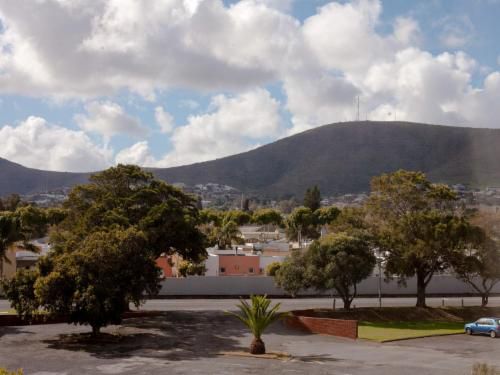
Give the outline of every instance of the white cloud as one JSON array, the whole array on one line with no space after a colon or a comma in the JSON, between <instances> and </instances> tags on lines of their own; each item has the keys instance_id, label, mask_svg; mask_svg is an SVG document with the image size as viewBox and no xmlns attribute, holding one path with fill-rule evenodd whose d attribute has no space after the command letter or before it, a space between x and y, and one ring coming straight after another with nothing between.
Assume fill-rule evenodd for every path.
<instances>
[{"instance_id":1,"label":"white cloud","mask_svg":"<svg viewBox=\"0 0 500 375\"><path fill-rule=\"evenodd\" d=\"M79 114L75 116L75 120L81 129L86 131L100 134L107 140L116 135L125 134L136 137L142 137L148 135L148 130L138 119L133 117L126 113L124 109L118 104L108 101L100 102L94 101L87 104L85 107L87 114Z\"/></svg>"},{"instance_id":2,"label":"white cloud","mask_svg":"<svg viewBox=\"0 0 500 375\"><path fill-rule=\"evenodd\" d=\"M45 119L37 117L30 117L16 126L6 125L0 129L0 156L7 159L29 167L59 171L94 171L102 169L108 166L111 155L110 151L93 143L91 139L81 131L73 131L57 125L49 124Z\"/></svg>"},{"instance_id":3,"label":"white cloud","mask_svg":"<svg viewBox=\"0 0 500 375\"><path fill-rule=\"evenodd\" d=\"M454 49L461 48L470 43L474 36L475 32L475 28L469 17L466 14L459 17L454 17L448 16L441 19L436 24L441 30L439 37L440 42L444 47Z\"/></svg>"},{"instance_id":4,"label":"white cloud","mask_svg":"<svg viewBox=\"0 0 500 375\"><path fill-rule=\"evenodd\" d=\"M171 114L164 110L164 108L160 106L155 107L155 119L158 125L163 133L171 133L173 129L175 124L173 116Z\"/></svg>"},{"instance_id":5,"label":"white cloud","mask_svg":"<svg viewBox=\"0 0 500 375\"><path fill-rule=\"evenodd\" d=\"M392 32L381 26L382 2L378 0L333 1L319 8L316 14L300 22L289 14L291 0L244 0L225 7L223 0L156 0L145 8L141 0L16 0L0 0L0 19L5 28L0 34L0 93L5 92L46 97L75 97L87 101L86 112L75 118L84 131L101 134L107 141L118 133L138 137L137 143L117 153L116 161L156 165L176 165L200 161L244 151L280 137L323 124L355 119L355 98L360 95L362 119L399 119L456 125L498 127L499 71L487 71L474 59L458 49L472 41L476 31L467 16L442 18L433 25L443 45L453 52L429 53L423 49L420 25L411 17L394 18ZM168 137L173 149L162 158L155 159L146 140L148 129L108 97L119 92L133 92L152 100L170 88L196 90L198 99L207 94L213 97L208 112L201 112L198 102L187 97L176 106L192 111L184 126L176 127L171 114L158 104L153 105L156 123ZM263 88L270 83L282 85L283 107L290 112L291 124L286 128L280 117L281 104ZM484 82L479 82L477 76L486 76Z\"/></svg>"},{"instance_id":6,"label":"white cloud","mask_svg":"<svg viewBox=\"0 0 500 375\"><path fill-rule=\"evenodd\" d=\"M153 166L157 163L152 155L151 155L147 141L142 141L135 144L128 148L122 149L116 156L114 161L118 164L132 164L144 166Z\"/></svg>"},{"instance_id":7,"label":"white cloud","mask_svg":"<svg viewBox=\"0 0 500 375\"><path fill-rule=\"evenodd\" d=\"M203 90L243 89L275 79L280 65L286 56L290 40L294 38L300 23L277 9L286 9L287 0L247 0L226 8L221 0L157 0L145 7L142 0L35 1L29 0L0 0L0 20L6 29L0 33L0 92L45 96L84 97L108 95L124 88L152 99L155 91L177 86Z\"/></svg>"},{"instance_id":8,"label":"white cloud","mask_svg":"<svg viewBox=\"0 0 500 375\"><path fill-rule=\"evenodd\" d=\"M279 112L280 105L265 89L255 89L236 96L217 95L213 98L211 104L212 111L205 114L189 117L187 124L175 129L171 137L173 148L162 160L158 161L157 165L170 166L203 161L246 151L259 145L263 141L274 139L282 133L282 124Z\"/></svg>"}]
</instances>

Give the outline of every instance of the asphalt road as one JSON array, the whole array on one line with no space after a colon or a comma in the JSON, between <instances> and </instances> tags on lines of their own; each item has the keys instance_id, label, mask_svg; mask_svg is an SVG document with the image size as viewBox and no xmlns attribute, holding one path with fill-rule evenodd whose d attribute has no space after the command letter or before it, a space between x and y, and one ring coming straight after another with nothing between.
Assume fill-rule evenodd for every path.
<instances>
[{"instance_id":1,"label":"asphalt road","mask_svg":"<svg viewBox=\"0 0 500 375\"><path fill-rule=\"evenodd\" d=\"M239 321L218 311L171 311L155 318L127 320L122 326L107 327L103 332L114 335L105 337L105 342L93 342L80 333L89 332L89 328L62 324L16 327L0 327L0 365L10 369L23 368L26 375L105 374L290 374L388 375L413 374L446 375L469 374L474 363L481 362L500 367L500 339L492 339L488 337L459 335L412 340L383 344L359 340L340 339L330 336L309 334L287 328L280 323L272 325L263 337L268 351L289 353L292 357L286 360L239 357L231 353L246 351L251 340L251 335Z\"/></svg>"},{"instance_id":2,"label":"asphalt road","mask_svg":"<svg viewBox=\"0 0 500 375\"><path fill-rule=\"evenodd\" d=\"M141 309L164 311L179 311L183 310L192 311L233 310L238 302L238 299L155 299L147 300ZM297 299L273 299L273 302L280 302L282 310L296 310L312 308L331 308L333 304L333 299L329 298L299 298ZM382 301L383 306L413 306L415 303L415 298L384 298ZM378 306L378 298L358 298L352 304L357 307L373 307ZM468 297L463 299L464 306L480 306L480 298L474 297ZM447 306L460 306L462 302L462 298L444 298L444 304ZM437 307L442 306L443 302L443 298L428 298L427 302L429 306ZM4 311L10 309L10 305L8 301L4 300L0 300L0 311ZM489 306L500 306L500 297L491 297L489 301ZM342 300L336 299L336 308L342 307Z\"/></svg>"}]
</instances>

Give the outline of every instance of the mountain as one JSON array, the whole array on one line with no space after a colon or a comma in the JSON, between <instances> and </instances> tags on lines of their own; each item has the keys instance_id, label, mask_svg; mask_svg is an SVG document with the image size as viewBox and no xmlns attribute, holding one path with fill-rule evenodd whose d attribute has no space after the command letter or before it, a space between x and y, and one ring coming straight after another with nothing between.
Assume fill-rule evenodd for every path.
<instances>
[{"instance_id":1,"label":"mountain","mask_svg":"<svg viewBox=\"0 0 500 375\"><path fill-rule=\"evenodd\" d=\"M25 167L19 164L0 158L0 196L7 195L13 193L23 194L53 190L62 187L68 187L76 184L85 183L88 179L89 174L81 173L56 172L39 170Z\"/></svg>"},{"instance_id":2,"label":"mountain","mask_svg":"<svg viewBox=\"0 0 500 375\"><path fill-rule=\"evenodd\" d=\"M500 130L442 126L403 122L384 122L365 121L340 123L322 126L275 142L244 153L206 162L165 169L151 169L156 176L169 182L182 182L189 185L212 182L233 186L241 190L278 198L293 195L300 197L308 187L317 184L324 195L368 191L371 177L399 169L420 170L426 173L430 179L437 182L469 184L473 186L500 185ZM0 194L14 191L24 193L62 185L68 186L85 181L88 175L84 174L49 172L28 169L4 160L0 162Z\"/></svg>"}]
</instances>

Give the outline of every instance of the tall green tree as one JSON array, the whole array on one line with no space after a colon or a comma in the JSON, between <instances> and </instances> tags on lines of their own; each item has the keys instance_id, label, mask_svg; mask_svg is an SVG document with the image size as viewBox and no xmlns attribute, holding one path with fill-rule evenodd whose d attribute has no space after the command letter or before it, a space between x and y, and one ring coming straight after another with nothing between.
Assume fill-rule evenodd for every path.
<instances>
[{"instance_id":1,"label":"tall green tree","mask_svg":"<svg viewBox=\"0 0 500 375\"><path fill-rule=\"evenodd\" d=\"M306 278L310 286L318 290L328 290L335 289L343 301L344 305L344 309L349 310L353 300L357 295L357 285L371 274L376 263L376 259L371 248L370 244L366 239L352 236L342 233L328 235L313 243L308 250L306 256Z\"/></svg>"},{"instance_id":2,"label":"tall green tree","mask_svg":"<svg viewBox=\"0 0 500 375\"><path fill-rule=\"evenodd\" d=\"M301 289L312 288L321 291L334 289L343 300L345 309L349 310L352 302L357 294L357 285L371 274L376 262L370 242L362 237L356 237L342 232L325 236L318 240L313 242L304 254L296 253L286 260L277 272L275 278L278 285L294 296Z\"/></svg>"},{"instance_id":3,"label":"tall green tree","mask_svg":"<svg viewBox=\"0 0 500 375\"><path fill-rule=\"evenodd\" d=\"M155 295L159 289L159 272L153 254L146 249L147 239L143 233L133 228L126 229L113 229L108 231L94 232L73 248L71 252L63 252L43 259L33 277L21 271L16 278L6 285L6 292L12 301L23 301L24 305L18 308L27 315L33 312L27 311L26 306L33 310L42 309L51 315L68 317L70 323L91 325L93 334L98 334L101 328L111 324L121 324L122 315L128 308L129 301L138 307L146 295ZM34 293L29 288L21 289L32 282ZM22 294L32 293L31 299Z\"/></svg>"},{"instance_id":4,"label":"tall green tree","mask_svg":"<svg viewBox=\"0 0 500 375\"><path fill-rule=\"evenodd\" d=\"M426 289L434 274L448 268L450 264L450 257L461 247L466 235L465 229L467 224L466 218L456 208L456 194L446 186L429 182L423 173L401 170L391 174L386 174L373 178L371 183L372 189L367 205L374 231L378 239L378 245L387 255L385 270L387 276L398 275L402 283L409 277L417 277L417 307L426 307Z\"/></svg>"},{"instance_id":5,"label":"tall green tree","mask_svg":"<svg viewBox=\"0 0 500 375\"><path fill-rule=\"evenodd\" d=\"M313 212L320 208L321 204L321 194L319 189L317 185L315 185L315 186L306 190L304 197L303 205L308 208Z\"/></svg>"},{"instance_id":6,"label":"tall green tree","mask_svg":"<svg viewBox=\"0 0 500 375\"><path fill-rule=\"evenodd\" d=\"M215 228L215 235L219 249L227 249L232 247L232 242L241 242L241 233L237 224L229 216L224 218L220 226Z\"/></svg>"},{"instance_id":7,"label":"tall green tree","mask_svg":"<svg viewBox=\"0 0 500 375\"><path fill-rule=\"evenodd\" d=\"M268 226L268 225L283 226L283 218L281 214L277 211L273 209L269 208L264 208L258 210L253 213L252 220L255 223Z\"/></svg>"},{"instance_id":8,"label":"tall green tree","mask_svg":"<svg viewBox=\"0 0 500 375\"><path fill-rule=\"evenodd\" d=\"M492 290L500 281L500 239L498 236L499 215L490 213L480 212L475 215L472 219L472 225L467 226L467 239L464 243L464 247L463 251L457 251L451 259L451 264L455 273L459 279L468 284L481 296L481 304L484 308L488 303L490 294Z\"/></svg>"},{"instance_id":9,"label":"tall green tree","mask_svg":"<svg viewBox=\"0 0 500 375\"><path fill-rule=\"evenodd\" d=\"M305 255L299 250L293 250L290 256L289 255L276 271L274 275L274 279L277 285L293 297L295 297L302 289L306 289L310 286L306 277L306 262Z\"/></svg>"},{"instance_id":10,"label":"tall green tree","mask_svg":"<svg viewBox=\"0 0 500 375\"><path fill-rule=\"evenodd\" d=\"M242 209L244 212L249 212L250 210L250 200L247 198L246 198L243 200Z\"/></svg>"},{"instance_id":11,"label":"tall green tree","mask_svg":"<svg viewBox=\"0 0 500 375\"><path fill-rule=\"evenodd\" d=\"M154 178L152 174L132 165L119 165L91 176L89 184L77 186L70 193L64 205L66 216L58 226L56 233L52 239L55 251L69 249L74 242L83 240L89 233L114 228L134 228L144 233L146 237L146 248L156 257L164 253L179 253L184 259L196 261L205 255L204 236L197 227L201 223L196 199L174 187Z\"/></svg>"},{"instance_id":12,"label":"tall green tree","mask_svg":"<svg viewBox=\"0 0 500 375\"><path fill-rule=\"evenodd\" d=\"M305 207L298 207L287 217L286 222L287 237L292 240L297 240L299 243L299 247L302 247L302 244L305 239L318 239L320 234L316 224L316 219L313 212L309 208Z\"/></svg>"},{"instance_id":13,"label":"tall green tree","mask_svg":"<svg viewBox=\"0 0 500 375\"><path fill-rule=\"evenodd\" d=\"M25 283L15 279L10 286L25 285L22 289L10 293L13 299L27 301L30 294L26 290L29 280L36 279L33 285L36 301L23 303L23 307L38 305L50 314L69 316L71 322L91 325L95 334L106 324L119 322L122 312L128 308L129 303L140 304L143 293L150 295L156 294L159 271L154 260L161 254L179 253L185 260L197 262L205 256L205 238L198 228L201 223L199 212L196 206L196 199L161 181L136 166L119 165L105 171L92 175L89 184L78 186L71 191L60 215L52 215L63 220L54 227L51 236L52 251L40 260L36 277L24 277Z\"/></svg>"},{"instance_id":14,"label":"tall green tree","mask_svg":"<svg viewBox=\"0 0 500 375\"><path fill-rule=\"evenodd\" d=\"M231 211L227 211L224 215L224 217L231 221L233 221L239 226L241 226L247 224L252 220L252 216L247 212L245 212L241 210L229 210Z\"/></svg>"}]
</instances>

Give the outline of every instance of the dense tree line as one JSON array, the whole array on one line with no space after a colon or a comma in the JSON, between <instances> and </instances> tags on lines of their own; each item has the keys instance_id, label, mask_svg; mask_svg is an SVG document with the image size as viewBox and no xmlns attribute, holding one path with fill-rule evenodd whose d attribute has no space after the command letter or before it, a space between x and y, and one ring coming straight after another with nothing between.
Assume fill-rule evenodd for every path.
<instances>
[{"instance_id":1,"label":"dense tree line","mask_svg":"<svg viewBox=\"0 0 500 375\"><path fill-rule=\"evenodd\" d=\"M408 278L415 277L417 282L417 306L426 307L426 290L436 272L449 271L474 288L482 297L483 306L487 304L489 293L500 280L499 217L465 210L454 191L445 185L431 183L423 173L400 170L394 173L381 175L372 179L370 196L365 205L359 208L348 208L338 212L325 213L330 232L335 233L324 238L319 238L318 227L318 212L323 209L312 210L306 207L298 208L287 218L289 235L301 241L302 236L317 240L305 251L296 251L276 272L276 282L293 295L302 289L312 287L321 290L334 288L344 301L344 305L347 309L356 294L356 284L370 275L375 263L373 254L378 253L384 263L386 279L397 277L398 283L405 284ZM318 195L309 189L307 196Z\"/></svg>"}]
</instances>

